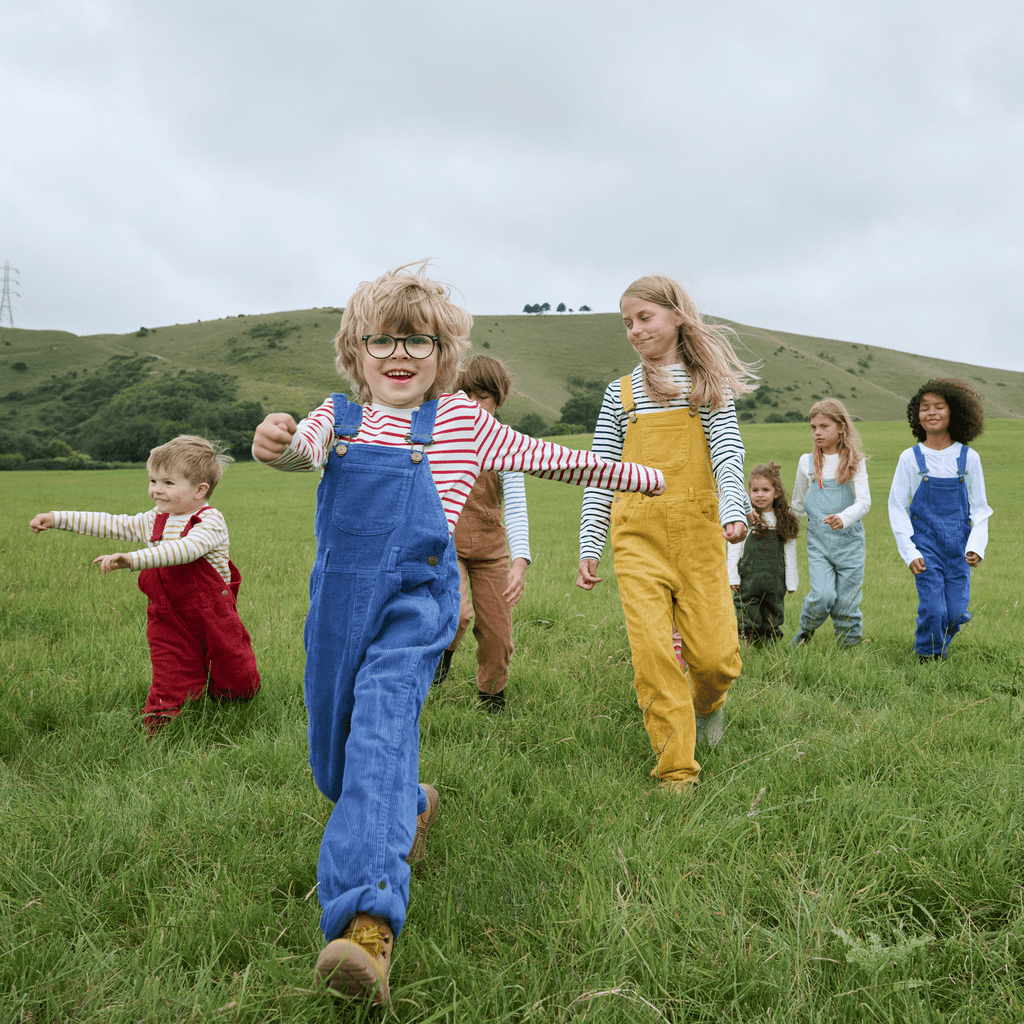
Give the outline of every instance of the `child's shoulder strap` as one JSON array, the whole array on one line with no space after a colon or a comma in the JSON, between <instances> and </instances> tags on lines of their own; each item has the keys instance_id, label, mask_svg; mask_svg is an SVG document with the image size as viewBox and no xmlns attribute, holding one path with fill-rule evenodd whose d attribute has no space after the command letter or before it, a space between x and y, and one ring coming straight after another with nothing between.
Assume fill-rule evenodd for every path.
<instances>
[{"instance_id":1,"label":"child's shoulder strap","mask_svg":"<svg viewBox=\"0 0 1024 1024\"><path fill-rule=\"evenodd\" d=\"M923 475L927 473L927 465L922 452L921 445L917 443L912 449L918 466L919 472Z\"/></svg>"},{"instance_id":2,"label":"child's shoulder strap","mask_svg":"<svg viewBox=\"0 0 1024 1024\"><path fill-rule=\"evenodd\" d=\"M181 532L181 536L184 537L190 531L192 527L202 522L202 513L211 510L211 506L207 505L194 512Z\"/></svg>"},{"instance_id":3,"label":"child's shoulder strap","mask_svg":"<svg viewBox=\"0 0 1024 1024\"><path fill-rule=\"evenodd\" d=\"M632 379L631 375L627 375L620 378L620 400L624 410L627 414L632 412L635 406L635 403L632 386Z\"/></svg>"},{"instance_id":4,"label":"child's shoulder strap","mask_svg":"<svg viewBox=\"0 0 1024 1024\"><path fill-rule=\"evenodd\" d=\"M357 403L351 401L342 393L332 393L331 397L334 411L334 433L338 437L355 435L358 431L363 416L363 407Z\"/></svg>"},{"instance_id":5,"label":"child's shoulder strap","mask_svg":"<svg viewBox=\"0 0 1024 1024\"><path fill-rule=\"evenodd\" d=\"M958 457L957 464L957 470L958 474L961 478L965 475L966 469L966 464L969 451L969 447L965 444L961 444L961 450Z\"/></svg>"}]
</instances>

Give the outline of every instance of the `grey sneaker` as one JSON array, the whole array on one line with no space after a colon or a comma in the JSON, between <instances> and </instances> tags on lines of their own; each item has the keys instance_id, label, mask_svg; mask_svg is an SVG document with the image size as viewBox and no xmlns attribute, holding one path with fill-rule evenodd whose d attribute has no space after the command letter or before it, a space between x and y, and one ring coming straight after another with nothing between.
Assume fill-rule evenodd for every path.
<instances>
[{"instance_id":1,"label":"grey sneaker","mask_svg":"<svg viewBox=\"0 0 1024 1024\"><path fill-rule=\"evenodd\" d=\"M695 716L696 731L695 746L705 741L710 748L716 748L722 740L724 732L724 724L723 705L706 717Z\"/></svg>"}]
</instances>

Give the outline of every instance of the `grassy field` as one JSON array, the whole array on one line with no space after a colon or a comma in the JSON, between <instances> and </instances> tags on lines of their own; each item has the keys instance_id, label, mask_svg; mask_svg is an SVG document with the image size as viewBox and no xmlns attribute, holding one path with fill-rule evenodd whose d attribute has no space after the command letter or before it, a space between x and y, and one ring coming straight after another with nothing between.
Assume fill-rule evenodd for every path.
<instances>
[{"instance_id":1,"label":"grassy field","mask_svg":"<svg viewBox=\"0 0 1024 1024\"><path fill-rule=\"evenodd\" d=\"M823 628L806 649L750 650L727 706L725 740L704 762L701 787L690 800L659 793L648 777L654 761L633 695L629 656L613 574L591 595L574 588L580 491L528 478L534 562L516 618L516 650L507 714L495 720L475 708L471 636L422 712L421 777L438 785L442 801L392 970L393 1019L411 1022L925 1022L1004 1022L1024 1020L1024 817L1021 588L1020 421L994 421L978 441L994 515L987 558L974 574L971 622L946 663L918 665L911 648L916 592L889 533L884 504L896 458L911 438L905 424L863 423L875 506L867 517L866 645L844 652ZM315 887L316 854L329 805L316 791L306 762L301 633L311 560L314 480L245 464L230 467L215 497L232 528L232 556L243 571L240 611L254 638L265 689L249 706L224 708L197 702L156 739L146 739L137 715L149 683L143 600L132 573L101 575L90 564L111 542L26 528L32 514L60 507L135 512L147 506L144 471L0 474L0 573L0 1022L326 1022L367 1020L368 1012L311 990L312 968L321 945ZM789 485L809 438L806 425L745 427L749 464L775 457ZM802 555L802 588L787 604L790 635L807 582Z\"/></svg>"}]
</instances>

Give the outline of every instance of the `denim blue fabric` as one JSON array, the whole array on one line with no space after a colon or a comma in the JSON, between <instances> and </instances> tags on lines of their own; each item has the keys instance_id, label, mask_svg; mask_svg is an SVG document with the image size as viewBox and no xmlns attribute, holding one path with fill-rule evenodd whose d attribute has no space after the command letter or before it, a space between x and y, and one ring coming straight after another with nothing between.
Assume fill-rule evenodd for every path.
<instances>
[{"instance_id":1,"label":"denim blue fabric","mask_svg":"<svg viewBox=\"0 0 1024 1024\"><path fill-rule=\"evenodd\" d=\"M304 630L306 653L305 691L311 768L318 787L335 805L325 828L318 865L318 894L322 909L321 928L330 942L357 912L386 917L397 937L407 914L410 871L405 859L413 844L417 814L426 809L426 795L418 784L419 716L437 661L456 633L459 608L459 574L455 549L423 446L429 444L437 402L427 402L413 414L409 449L347 443L361 424L362 407L334 393L336 447L328 454L317 496L316 522L317 554L310 581L310 607Z\"/></svg>"},{"instance_id":2,"label":"denim blue fabric","mask_svg":"<svg viewBox=\"0 0 1024 1024\"><path fill-rule=\"evenodd\" d=\"M925 570L914 577L919 599L914 649L923 657L947 656L950 640L971 617L967 610L970 597L970 568L966 561L966 545L970 532L969 501L965 479L968 446L963 445L957 463L958 478L930 478L919 444L913 448L922 479L908 509L913 528L912 541L925 562Z\"/></svg>"},{"instance_id":3,"label":"denim blue fabric","mask_svg":"<svg viewBox=\"0 0 1024 1024\"><path fill-rule=\"evenodd\" d=\"M814 632L831 615L836 636L843 644L854 645L862 639L862 613L860 609L865 565L865 531L860 519L841 530L833 530L821 520L826 516L839 513L855 502L853 487L848 483L840 484L833 480L824 480L821 487L812 471L810 486L804 499L804 509L807 515L808 570L811 589L802 604L800 630L806 633Z\"/></svg>"}]
</instances>

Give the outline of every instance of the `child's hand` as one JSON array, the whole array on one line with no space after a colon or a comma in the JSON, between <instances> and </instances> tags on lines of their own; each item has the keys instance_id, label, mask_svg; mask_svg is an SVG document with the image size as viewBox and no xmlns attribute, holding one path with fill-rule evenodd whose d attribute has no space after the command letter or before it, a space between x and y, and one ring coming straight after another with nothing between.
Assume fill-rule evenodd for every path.
<instances>
[{"instance_id":1,"label":"child's hand","mask_svg":"<svg viewBox=\"0 0 1024 1024\"><path fill-rule=\"evenodd\" d=\"M598 564L598 559L586 558L580 561L578 569L578 576L576 584L580 588L588 591L593 590L596 584L602 582L603 578L596 576Z\"/></svg>"},{"instance_id":2,"label":"child's hand","mask_svg":"<svg viewBox=\"0 0 1024 1024\"><path fill-rule=\"evenodd\" d=\"M730 589L734 592L738 592L740 588L738 584L736 585L730 585Z\"/></svg>"},{"instance_id":3,"label":"child's hand","mask_svg":"<svg viewBox=\"0 0 1024 1024\"><path fill-rule=\"evenodd\" d=\"M51 513L42 513L35 516L30 522L30 528L35 534L53 528L55 524L55 516Z\"/></svg>"},{"instance_id":4,"label":"child's hand","mask_svg":"<svg viewBox=\"0 0 1024 1024\"><path fill-rule=\"evenodd\" d=\"M981 556L975 552L969 550L966 554L966 562L972 567L977 567L982 560Z\"/></svg>"},{"instance_id":5,"label":"child's hand","mask_svg":"<svg viewBox=\"0 0 1024 1024\"><path fill-rule=\"evenodd\" d=\"M832 514L823 518L822 522L827 525L833 530L841 530L844 528L844 524L841 518L838 514Z\"/></svg>"},{"instance_id":6,"label":"child's hand","mask_svg":"<svg viewBox=\"0 0 1024 1024\"><path fill-rule=\"evenodd\" d=\"M94 560L93 564L99 563L102 574L121 568L127 569L131 567L131 558L129 554L123 553L116 553L111 555L101 556Z\"/></svg>"},{"instance_id":7,"label":"child's hand","mask_svg":"<svg viewBox=\"0 0 1024 1024\"><path fill-rule=\"evenodd\" d=\"M792 595L794 592L795 594L795 590L787 590L787 595Z\"/></svg>"},{"instance_id":8,"label":"child's hand","mask_svg":"<svg viewBox=\"0 0 1024 1024\"><path fill-rule=\"evenodd\" d=\"M276 460L290 446L291 440L297 429L297 425L293 417L286 413L270 413L256 429L253 444L253 454L259 462L270 462Z\"/></svg>"},{"instance_id":9,"label":"child's hand","mask_svg":"<svg viewBox=\"0 0 1024 1024\"><path fill-rule=\"evenodd\" d=\"M926 568L923 557L919 557L909 562L909 569L915 576L924 572Z\"/></svg>"},{"instance_id":10,"label":"child's hand","mask_svg":"<svg viewBox=\"0 0 1024 1024\"><path fill-rule=\"evenodd\" d=\"M666 484L662 481L656 488L646 493L650 496L659 496L665 492L666 488Z\"/></svg>"},{"instance_id":11,"label":"child's hand","mask_svg":"<svg viewBox=\"0 0 1024 1024\"><path fill-rule=\"evenodd\" d=\"M525 558L520 558L513 559L510 569L507 588L503 593L504 599L513 607L519 602L524 590L526 569L528 564Z\"/></svg>"},{"instance_id":12,"label":"child's hand","mask_svg":"<svg viewBox=\"0 0 1024 1024\"><path fill-rule=\"evenodd\" d=\"M745 538L747 534L747 524L741 521L737 521L726 524L722 531L723 537L730 543L734 544L742 542Z\"/></svg>"}]
</instances>

